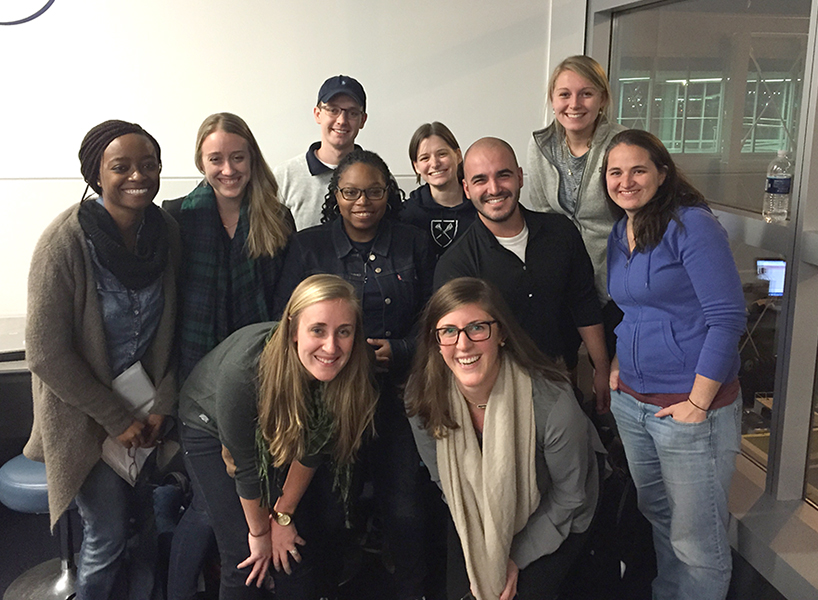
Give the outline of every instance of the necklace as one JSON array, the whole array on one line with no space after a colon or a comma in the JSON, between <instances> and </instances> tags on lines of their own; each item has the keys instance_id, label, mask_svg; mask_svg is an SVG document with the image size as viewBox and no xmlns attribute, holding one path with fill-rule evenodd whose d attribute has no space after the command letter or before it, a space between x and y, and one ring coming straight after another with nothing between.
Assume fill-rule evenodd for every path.
<instances>
[{"instance_id":1,"label":"necklace","mask_svg":"<svg viewBox=\"0 0 818 600\"><path fill-rule=\"evenodd\" d=\"M478 403L472 402L465 398L465 395L464 398L468 404L474 406L479 409L484 410L487 408L487 403Z\"/></svg>"}]
</instances>

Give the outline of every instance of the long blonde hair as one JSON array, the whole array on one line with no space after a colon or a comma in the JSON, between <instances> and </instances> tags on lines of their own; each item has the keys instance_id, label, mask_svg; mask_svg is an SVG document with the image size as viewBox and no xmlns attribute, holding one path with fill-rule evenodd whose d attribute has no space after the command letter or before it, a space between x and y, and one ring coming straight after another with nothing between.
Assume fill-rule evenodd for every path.
<instances>
[{"instance_id":1,"label":"long blonde hair","mask_svg":"<svg viewBox=\"0 0 818 600\"><path fill-rule=\"evenodd\" d=\"M266 162L255 138L244 120L232 113L224 112L213 114L206 118L198 130L195 154L195 163L200 172L204 173L202 154L202 144L209 135L218 130L237 135L243 138L247 143L251 161L251 173L245 194L249 199L249 231L247 246L249 257L274 256L285 247L292 229L290 225L285 219L286 210L278 198L278 185L269 166Z\"/></svg>"},{"instance_id":2,"label":"long blonde hair","mask_svg":"<svg viewBox=\"0 0 818 600\"><path fill-rule=\"evenodd\" d=\"M374 381L371 350L366 342L363 330L361 307L353 287L337 275L319 274L308 277L297 286L285 308L279 325L262 351L259 364L259 425L277 468L302 458L305 452L311 376L300 361L294 339L302 311L308 307L325 300L344 300L355 312L355 328L352 351L347 363L334 379L326 383L323 397L334 423L333 456L338 464L352 463L365 431L371 428L378 395Z\"/></svg>"},{"instance_id":3,"label":"long blonde hair","mask_svg":"<svg viewBox=\"0 0 818 600\"><path fill-rule=\"evenodd\" d=\"M504 344L500 348L501 354L533 375L537 374L553 381L567 382L568 378L563 369L543 354L519 325L496 287L485 280L469 277L462 277L451 280L435 292L424 309L420 319L420 330L411 374L408 381L405 395L410 416L419 416L424 427L437 439L445 437L449 431L460 426L452 417L449 408L450 385L452 380L451 371L442 358L436 338L435 330L439 321L448 314L464 306L474 304L480 307L499 323L497 335L503 335Z\"/></svg>"}]
</instances>

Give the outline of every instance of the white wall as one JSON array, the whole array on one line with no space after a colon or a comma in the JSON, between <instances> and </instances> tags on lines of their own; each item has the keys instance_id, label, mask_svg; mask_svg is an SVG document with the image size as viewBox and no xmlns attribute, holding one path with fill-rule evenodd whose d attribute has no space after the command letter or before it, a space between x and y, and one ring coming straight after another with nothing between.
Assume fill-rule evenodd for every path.
<instances>
[{"instance_id":1,"label":"white wall","mask_svg":"<svg viewBox=\"0 0 818 600\"><path fill-rule=\"evenodd\" d=\"M83 189L76 152L86 130L105 119L119 118L140 123L158 139L163 149L163 183L157 200L182 195L191 188L198 175L192 160L195 131L204 117L219 110L239 113L251 126L271 166L303 151L319 135L311 113L319 86L326 77L344 72L358 78L367 90L369 119L358 139L363 146L381 153L406 189L411 189L407 142L419 123L438 119L450 126L464 148L480 136L497 135L510 141L524 164L528 134L541 125L550 32L550 0L516 0L511 4L461 0L396 3L373 0L338 0L315 3L268 0L236 0L228 5L218 0L142 0L136 3L106 0L58 1L41 17L29 23L0 29L0 56L4 56L3 141L0 145L0 255L2 259L0 317L25 314L25 281L31 252L42 229L62 209L79 200Z\"/></svg>"}]
</instances>

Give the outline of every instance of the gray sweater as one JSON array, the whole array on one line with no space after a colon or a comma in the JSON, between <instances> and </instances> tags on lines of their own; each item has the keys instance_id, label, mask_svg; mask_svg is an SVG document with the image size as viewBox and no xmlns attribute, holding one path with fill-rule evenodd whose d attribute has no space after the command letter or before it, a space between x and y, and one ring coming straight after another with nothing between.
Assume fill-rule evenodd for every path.
<instances>
[{"instance_id":1,"label":"gray sweater","mask_svg":"<svg viewBox=\"0 0 818 600\"><path fill-rule=\"evenodd\" d=\"M257 465L257 454L255 438L258 418L258 372L260 355L271 335L279 324L275 322L264 322L243 327L232 334L212 350L199 362L185 382L180 393L179 406L179 418L186 426L206 432L218 439L229 451L236 466L235 479L237 493L241 498L255 499L261 496L261 485ZM299 462L308 467L316 467L326 458L322 453L314 456L303 457Z\"/></svg>"},{"instance_id":2,"label":"gray sweater","mask_svg":"<svg viewBox=\"0 0 818 600\"><path fill-rule=\"evenodd\" d=\"M274 176L279 186L279 199L292 213L298 231L320 224L321 210L333 172L330 167L312 174L305 155L301 154L276 167L274 171ZM312 152L312 148L307 152Z\"/></svg>"},{"instance_id":3,"label":"gray sweater","mask_svg":"<svg viewBox=\"0 0 818 600\"><path fill-rule=\"evenodd\" d=\"M607 199L604 187L604 178L600 173L605 150L612 137L627 128L610 122L603 117L594 134L577 196L577 203L573 214L568 214L559 203L558 195L560 174L554 164L555 160L550 149L550 138L558 133L554 122L544 129L533 132L528 151L528 179L530 183L529 203L534 210L542 212L553 212L567 215L579 229L594 268L595 286L602 304L608 301L606 281L607 274L606 261L607 240L614 223L620 217Z\"/></svg>"},{"instance_id":4,"label":"gray sweater","mask_svg":"<svg viewBox=\"0 0 818 600\"><path fill-rule=\"evenodd\" d=\"M78 204L59 215L46 229L35 247L28 282L28 307L26 331L26 356L32 375L34 421L31 435L24 450L25 456L46 464L49 506L52 528L67 508L101 455L101 445L108 435L115 437L124 432L132 422L132 416L111 389L112 374L108 359L103 319L98 298L92 260L77 216ZM156 389L157 395L151 412L163 415L175 413L176 385L171 357L176 317L176 281L180 257L179 229L172 217L163 212L170 234L169 261L163 279L164 307L157 332L141 361Z\"/></svg>"},{"instance_id":5,"label":"gray sweater","mask_svg":"<svg viewBox=\"0 0 818 600\"><path fill-rule=\"evenodd\" d=\"M536 430L536 446L535 465L541 501L523 529L513 537L510 557L521 570L538 558L556 551L570 533L582 533L589 527L595 511L599 490L599 477L597 453L604 454L605 450L592 424L581 410L573 393L567 385L536 377L531 380ZM441 485L437 465L437 441L421 426L418 416L410 419L420 455L429 470L432 480Z\"/></svg>"}]
</instances>

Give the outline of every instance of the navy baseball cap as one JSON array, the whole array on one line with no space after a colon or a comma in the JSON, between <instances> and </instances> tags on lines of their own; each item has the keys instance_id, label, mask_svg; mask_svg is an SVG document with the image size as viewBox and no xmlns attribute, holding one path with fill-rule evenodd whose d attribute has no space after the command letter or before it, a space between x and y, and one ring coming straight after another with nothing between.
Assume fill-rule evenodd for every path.
<instances>
[{"instance_id":1,"label":"navy baseball cap","mask_svg":"<svg viewBox=\"0 0 818 600\"><path fill-rule=\"evenodd\" d=\"M339 94L344 94L350 97L359 104L365 113L366 107L366 94L361 84L355 79L351 77L343 75L339 75L327 79L322 85L318 94L318 104L328 102L334 97Z\"/></svg>"}]
</instances>

